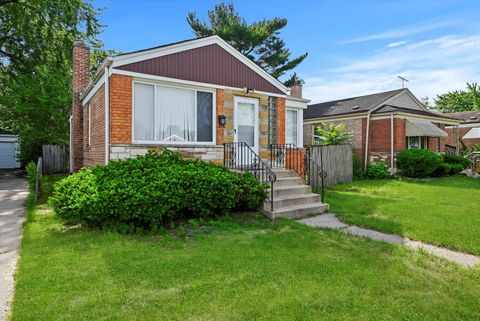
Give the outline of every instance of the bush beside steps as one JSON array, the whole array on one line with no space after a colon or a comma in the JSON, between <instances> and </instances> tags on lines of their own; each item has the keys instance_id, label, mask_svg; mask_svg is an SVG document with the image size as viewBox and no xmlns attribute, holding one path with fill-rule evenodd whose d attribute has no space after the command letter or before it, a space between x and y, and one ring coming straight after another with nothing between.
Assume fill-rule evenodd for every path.
<instances>
[{"instance_id":1,"label":"bush beside steps","mask_svg":"<svg viewBox=\"0 0 480 321\"><path fill-rule=\"evenodd\" d=\"M222 166L204 162L199 160L185 160L178 154L165 149L160 154L152 151L144 156L83 169L57 183L54 187L54 191L49 201L57 215L66 220L78 222L88 226L113 229L128 232L141 230L156 231L174 221L181 219L208 219L238 211L249 211L258 209L263 203L266 197L266 185L259 184L254 176L248 173L242 174L234 173Z\"/></svg>"}]
</instances>

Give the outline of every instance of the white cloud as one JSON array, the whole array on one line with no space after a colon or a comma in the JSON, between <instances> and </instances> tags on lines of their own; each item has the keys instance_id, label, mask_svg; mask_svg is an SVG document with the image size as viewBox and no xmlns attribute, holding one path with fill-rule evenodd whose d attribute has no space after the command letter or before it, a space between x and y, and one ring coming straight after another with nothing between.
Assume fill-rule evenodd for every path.
<instances>
[{"instance_id":1,"label":"white cloud","mask_svg":"<svg viewBox=\"0 0 480 321\"><path fill-rule=\"evenodd\" d=\"M387 47L390 48L401 46L407 44L407 41L397 41L399 42L394 42L387 44Z\"/></svg>"},{"instance_id":2,"label":"white cloud","mask_svg":"<svg viewBox=\"0 0 480 321\"><path fill-rule=\"evenodd\" d=\"M396 77L400 75L406 78L411 82L407 85L417 97L421 98L427 96L431 98L448 91L464 88L467 82L475 82L480 80L480 35L462 37L454 36L446 36L401 46L391 46L376 54L365 58L352 61L333 69L320 71L318 77L305 79L306 83L304 91L305 97L317 102L343 98L400 88L402 82Z\"/></svg>"},{"instance_id":3,"label":"white cloud","mask_svg":"<svg viewBox=\"0 0 480 321\"><path fill-rule=\"evenodd\" d=\"M424 33L428 31L435 30L447 27L451 27L456 25L460 22L453 20L446 20L429 22L421 24L412 25L397 29L389 31L355 38L347 40L341 43L346 44L358 43L376 40L382 40L399 38Z\"/></svg>"}]
</instances>

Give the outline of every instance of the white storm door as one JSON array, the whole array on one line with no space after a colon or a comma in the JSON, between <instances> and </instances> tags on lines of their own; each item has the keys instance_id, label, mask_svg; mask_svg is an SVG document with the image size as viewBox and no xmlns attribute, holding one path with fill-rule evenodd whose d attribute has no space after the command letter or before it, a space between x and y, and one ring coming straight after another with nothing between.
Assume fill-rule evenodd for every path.
<instances>
[{"instance_id":1,"label":"white storm door","mask_svg":"<svg viewBox=\"0 0 480 321\"><path fill-rule=\"evenodd\" d=\"M259 103L258 99L239 97L234 97L234 142L245 142L258 156L259 152ZM237 150L236 152L237 164L248 164L254 159L245 156L249 154L247 150Z\"/></svg>"}]
</instances>

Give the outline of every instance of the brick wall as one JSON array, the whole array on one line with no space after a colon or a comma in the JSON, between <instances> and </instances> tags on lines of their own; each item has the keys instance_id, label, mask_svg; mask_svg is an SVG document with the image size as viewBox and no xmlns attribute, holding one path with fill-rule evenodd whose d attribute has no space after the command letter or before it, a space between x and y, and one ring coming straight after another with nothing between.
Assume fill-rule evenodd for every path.
<instances>
[{"instance_id":1,"label":"brick wall","mask_svg":"<svg viewBox=\"0 0 480 321\"><path fill-rule=\"evenodd\" d=\"M449 135L445 143L454 146L462 147L460 140L469 148L477 144L480 144L480 139L462 139L462 137L470 131L473 127L457 128L453 128L449 127L451 128L446 128L445 130L448 134Z\"/></svg>"},{"instance_id":2,"label":"brick wall","mask_svg":"<svg viewBox=\"0 0 480 321\"><path fill-rule=\"evenodd\" d=\"M224 90L220 89L216 89L216 111L217 119L215 120L217 125L216 132L216 144L221 146L224 142L225 130L225 125L222 126L218 124L218 116L223 115L225 115L224 110Z\"/></svg>"},{"instance_id":3,"label":"brick wall","mask_svg":"<svg viewBox=\"0 0 480 321\"><path fill-rule=\"evenodd\" d=\"M83 126L84 130L83 135L83 165L84 167L105 163L105 88L103 84L102 86L90 100L88 104L83 107ZM90 129L90 145L88 140L89 133ZM89 111L90 113L90 124L89 121Z\"/></svg>"},{"instance_id":4,"label":"brick wall","mask_svg":"<svg viewBox=\"0 0 480 321\"><path fill-rule=\"evenodd\" d=\"M72 167L75 172L83 166L83 119L82 102L79 100L81 95L88 85L89 79L89 51L87 47L82 44L75 44L73 48L73 53L72 69L73 73L72 90L73 97L72 106L72 130L73 134L72 143L72 153L71 157L73 162Z\"/></svg>"},{"instance_id":5,"label":"brick wall","mask_svg":"<svg viewBox=\"0 0 480 321\"><path fill-rule=\"evenodd\" d=\"M285 144L286 140L286 105L285 98L277 98L277 144Z\"/></svg>"},{"instance_id":6,"label":"brick wall","mask_svg":"<svg viewBox=\"0 0 480 321\"><path fill-rule=\"evenodd\" d=\"M110 144L132 144L132 138L132 77L123 75L113 74L110 78L110 98L109 96L110 104Z\"/></svg>"}]
</instances>

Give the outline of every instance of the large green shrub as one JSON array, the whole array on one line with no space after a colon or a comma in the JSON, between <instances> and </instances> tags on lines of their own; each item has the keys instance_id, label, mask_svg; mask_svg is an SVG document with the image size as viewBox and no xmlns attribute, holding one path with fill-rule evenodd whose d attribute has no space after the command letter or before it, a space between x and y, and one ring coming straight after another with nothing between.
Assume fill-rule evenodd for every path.
<instances>
[{"instance_id":1,"label":"large green shrub","mask_svg":"<svg viewBox=\"0 0 480 321\"><path fill-rule=\"evenodd\" d=\"M401 170L402 174L408 177L425 177L431 174L442 164L443 160L442 156L435 153L429 150L421 149L410 149L400 152L397 156L397 167Z\"/></svg>"},{"instance_id":2,"label":"large green shrub","mask_svg":"<svg viewBox=\"0 0 480 321\"><path fill-rule=\"evenodd\" d=\"M459 173L464 169L462 165L460 164L441 163L435 170L431 175L431 176L438 177L444 176L455 175Z\"/></svg>"},{"instance_id":3,"label":"large green shrub","mask_svg":"<svg viewBox=\"0 0 480 321\"><path fill-rule=\"evenodd\" d=\"M372 179L384 179L390 177L390 175L388 171L388 167L385 164L381 163L372 163L367 165L367 170L366 168L365 176Z\"/></svg>"},{"instance_id":4,"label":"large green shrub","mask_svg":"<svg viewBox=\"0 0 480 321\"><path fill-rule=\"evenodd\" d=\"M464 157L455 155L447 154L443 154L445 155L442 155L444 163L453 164L460 164L463 170L467 168L471 165L471 161L468 159Z\"/></svg>"},{"instance_id":5,"label":"large green shrub","mask_svg":"<svg viewBox=\"0 0 480 321\"><path fill-rule=\"evenodd\" d=\"M106 227L138 228L155 229L163 224L183 217L196 218L209 218L236 210L243 211L257 209L263 202L266 195L265 186L259 184L251 174L243 175L231 172L224 167L200 161L184 160L177 154L164 150L162 154L151 152L144 156L119 162L112 162L106 166L83 169L56 184L53 196L50 198L50 202L59 216L65 219L79 221L88 225Z\"/></svg>"}]
</instances>

